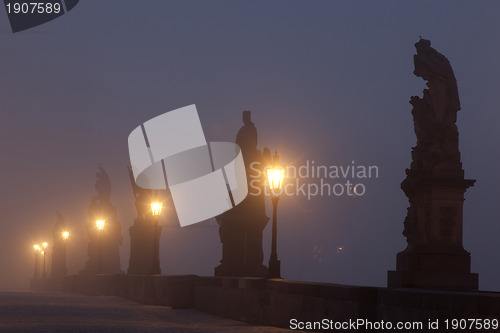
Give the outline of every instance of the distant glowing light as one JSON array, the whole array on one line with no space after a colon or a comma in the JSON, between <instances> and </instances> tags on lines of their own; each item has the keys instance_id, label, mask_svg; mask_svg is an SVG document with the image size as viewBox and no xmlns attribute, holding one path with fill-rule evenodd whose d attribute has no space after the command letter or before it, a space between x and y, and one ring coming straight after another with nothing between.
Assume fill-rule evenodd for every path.
<instances>
[{"instance_id":1,"label":"distant glowing light","mask_svg":"<svg viewBox=\"0 0 500 333\"><path fill-rule=\"evenodd\" d=\"M67 231L63 231L61 235L64 240L67 240L69 236L69 232Z\"/></svg>"},{"instance_id":2,"label":"distant glowing light","mask_svg":"<svg viewBox=\"0 0 500 333\"><path fill-rule=\"evenodd\" d=\"M104 220L97 220L96 223L96 227L98 231L102 231L104 228L105 224Z\"/></svg>"},{"instance_id":3,"label":"distant glowing light","mask_svg":"<svg viewBox=\"0 0 500 333\"><path fill-rule=\"evenodd\" d=\"M37 244L36 243L33 247L33 249L37 252L41 250L40 246Z\"/></svg>"},{"instance_id":4,"label":"distant glowing light","mask_svg":"<svg viewBox=\"0 0 500 333\"><path fill-rule=\"evenodd\" d=\"M46 249L48 245L48 243L47 242L43 242L42 246L43 246L44 249Z\"/></svg>"}]
</instances>

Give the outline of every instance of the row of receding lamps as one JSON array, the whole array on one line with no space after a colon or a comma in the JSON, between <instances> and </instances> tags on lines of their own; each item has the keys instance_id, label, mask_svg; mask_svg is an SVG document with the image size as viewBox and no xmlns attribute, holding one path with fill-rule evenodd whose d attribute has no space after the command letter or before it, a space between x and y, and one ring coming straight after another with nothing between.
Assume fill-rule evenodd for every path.
<instances>
[{"instance_id":1,"label":"row of receding lamps","mask_svg":"<svg viewBox=\"0 0 500 333\"><path fill-rule=\"evenodd\" d=\"M271 198L273 205L272 236L272 245L271 254L269 262L269 278L280 278L280 263L277 257L276 243L277 233L277 204L280 195L285 174L285 169L279 162L279 156L276 152L273 158L273 165L266 169L267 180L271 191ZM35 244L33 247L35 254L35 261L39 253L43 255L43 277L46 278L45 265L45 259L48 243L43 241L42 246ZM158 193L156 193L156 198L151 204L151 209L153 217L158 220L162 210L162 202L158 200ZM96 222L96 228L99 233L104 230L105 224L105 220L99 218ZM69 231L62 231L61 236L66 241L69 237ZM100 252L99 254L99 262L100 260Z\"/></svg>"},{"instance_id":2,"label":"row of receding lamps","mask_svg":"<svg viewBox=\"0 0 500 333\"><path fill-rule=\"evenodd\" d=\"M43 278L47 277L46 276L46 255L48 246L48 242L44 242L40 244L42 245L36 244L33 245L33 249L35 253L35 277L37 273L37 259L40 254L43 256ZM68 231L64 231L62 232L61 233L61 237L66 241L69 237L69 233Z\"/></svg>"},{"instance_id":3,"label":"row of receding lamps","mask_svg":"<svg viewBox=\"0 0 500 333\"><path fill-rule=\"evenodd\" d=\"M46 279L46 255L48 246L48 242L44 242L40 244L34 244L33 249L35 252L35 271L34 275L37 276L37 267L38 256L41 255L43 256L43 273L42 277ZM161 213L162 207L162 203L158 199L158 192L155 199L151 204L151 208L153 217L158 220ZM96 229L99 234L104 230L105 224L105 220L99 218L96 222ZM69 238L69 232L64 230L61 234L62 239L65 241ZM101 250L99 246L99 261L98 265L101 266ZM98 268L99 271L102 268Z\"/></svg>"}]
</instances>

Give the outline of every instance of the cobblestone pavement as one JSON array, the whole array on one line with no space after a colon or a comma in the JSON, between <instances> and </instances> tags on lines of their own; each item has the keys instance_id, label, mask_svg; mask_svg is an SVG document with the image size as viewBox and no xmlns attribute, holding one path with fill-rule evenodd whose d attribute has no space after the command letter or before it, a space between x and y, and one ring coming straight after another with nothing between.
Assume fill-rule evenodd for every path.
<instances>
[{"instance_id":1,"label":"cobblestone pavement","mask_svg":"<svg viewBox=\"0 0 500 333\"><path fill-rule=\"evenodd\" d=\"M251 332L290 332L284 329L262 326L256 326L212 315L192 309L184 310L174 310L170 307L143 305L124 299L112 296L101 296L95 297L71 294L23 292L0 292L0 332L136 332Z\"/></svg>"}]
</instances>

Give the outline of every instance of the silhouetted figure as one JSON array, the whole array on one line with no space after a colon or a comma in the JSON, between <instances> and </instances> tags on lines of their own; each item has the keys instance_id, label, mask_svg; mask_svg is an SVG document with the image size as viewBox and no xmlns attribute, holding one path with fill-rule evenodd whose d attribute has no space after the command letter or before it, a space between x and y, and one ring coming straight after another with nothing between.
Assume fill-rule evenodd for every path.
<instances>
[{"instance_id":1,"label":"silhouetted figure","mask_svg":"<svg viewBox=\"0 0 500 333\"><path fill-rule=\"evenodd\" d=\"M238 132L236 138L236 144L240 147L242 151L243 157L248 156L245 162L246 164L250 162L250 156L258 152L257 147L257 130L254 124L251 120L251 111L243 111L243 121L244 125Z\"/></svg>"},{"instance_id":2,"label":"silhouetted figure","mask_svg":"<svg viewBox=\"0 0 500 333\"><path fill-rule=\"evenodd\" d=\"M407 175L401 186L409 200L410 206L407 210L403 232L408 244L406 249L397 255L397 270L389 273L389 287L403 287L469 290L478 289L478 275L470 272L470 254L463 248L462 237L462 215L465 190L474 184L475 180L464 179L458 144L458 130L456 124L456 115L460 108L457 84L452 68L447 58L432 48L429 40L421 39L415 44L417 53L414 57L415 75L427 81L428 89L424 89L423 98L412 96L410 100L417 143L412 150L412 160L411 167L405 171Z\"/></svg>"},{"instance_id":3,"label":"silhouetted figure","mask_svg":"<svg viewBox=\"0 0 500 333\"><path fill-rule=\"evenodd\" d=\"M246 170L249 194L240 204L216 218L220 226L219 233L223 247L221 265L215 268L215 276L266 276L267 268L263 264L262 233L269 219L265 214L263 166L262 154L257 148L257 130L251 119L251 111L243 111L243 121L244 125L239 131L236 137L236 143L241 148Z\"/></svg>"},{"instance_id":4,"label":"silhouetted figure","mask_svg":"<svg viewBox=\"0 0 500 333\"><path fill-rule=\"evenodd\" d=\"M152 190L148 189L144 189L138 186L135 181L132 170L130 166L128 166L129 176L131 184L133 191L135 201L134 203L136 208L137 214L137 220L140 221L145 222L147 218L151 218L151 211L150 206L152 199Z\"/></svg>"},{"instance_id":5,"label":"silhouetted figure","mask_svg":"<svg viewBox=\"0 0 500 333\"><path fill-rule=\"evenodd\" d=\"M460 155L458 145L458 130L455 124L457 119L456 114L460 109L460 104L456 79L448 59L430 46L430 41L422 39L415 44L418 53L414 57L415 70L413 74L426 80L429 88L424 90L424 95L422 99L416 96L412 96L410 102L413 106L412 114L414 118L415 130L417 137L417 145L414 149L414 162L411 169L423 169L428 170L436 168L460 168Z\"/></svg>"},{"instance_id":6,"label":"silhouetted figure","mask_svg":"<svg viewBox=\"0 0 500 333\"><path fill-rule=\"evenodd\" d=\"M142 188L137 185L133 176L132 169L128 167L130 181L133 191L137 213L137 218L134 219L133 225L129 228L129 232L131 239L129 265L127 272L129 274L161 274L159 259L159 240L162 229L158 224L157 220L152 216L151 207L151 203L153 199L152 190Z\"/></svg>"},{"instance_id":7,"label":"silhouetted figure","mask_svg":"<svg viewBox=\"0 0 500 333\"><path fill-rule=\"evenodd\" d=\"M55 225L53 229L53 247L52 251L51 274L51 278L60 277L67 275L66 258L66 243L67 241L62 233L67 231L67 226L62 215L58 212L56 212L56 217L57 217Z\"/></svg>"},{"instance_id":8,"label":"silhouetted figure","mask_svg":"<svg viewBox=\"0 0 500 333\"><path fill-rule=\"evenodd\" d=\"M85 267L80 273L83 274L107 274L122 273L120 265L119 248L122 244L121 227L116 218L116 207L110 202L111 190L111 186L109 177L103 168L99 165L99 170L96 174L97 180L95 186L98 196L94 196L89 207L89 221L86 226L87 232L89 237L88 252L89 259L87 261ZM103 221L102 225L99 229L97 221Z\"/></svg>"}]
</instances>

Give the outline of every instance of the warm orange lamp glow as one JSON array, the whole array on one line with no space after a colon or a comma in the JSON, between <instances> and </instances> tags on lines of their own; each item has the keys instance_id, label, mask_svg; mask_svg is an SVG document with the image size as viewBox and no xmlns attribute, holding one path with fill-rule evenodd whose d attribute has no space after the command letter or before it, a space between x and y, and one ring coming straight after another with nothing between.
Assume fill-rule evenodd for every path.
<instances>
[{"instance_id":1,"label":"warm orange lamp glow","mask_svg":"<svg viewBox=\"0 0 500 333\"><path fill-rule=\"evenodd\" d=\"M157 201L151 203L151 208L153 216L157 218L161 213L162 207L162 203Z\"/></svg>"},{"instance_id":2,"label":"warm orange lamp glow","mask_svg":"<svg viewBox=\"0 0 500 333\"><path fill-rule=\"evenodd\" d=\"M62 238L65 240L67 240L69 236L69 232L67 231L63 231L61 234Z\"/></svg>"},{"instance_id":3,"label":"warm orange lamp glow","mask_svg":"<svg viewBox=\"0 0 500 333\"><path fill-rule=\"evenodd\" d=\"M156 192L156 194L155 198L153 202L151 202L151 209L153 217L157 220L158 220L162 210L163 205L158 196L158 192Z\"/></svg>"},{"instance_id":4,"label":"warm orange lamp glow","mask_svg":"<svg viewBox=\"0 0 500 333\"><path fill-rule=\"evenodd\" d=\"M279 162L279 156L276 151L275 155L273 157L273 165L267 168L266 171L269 187L274 195L279 195L280 191L281 191L285 174L285 169Z\"/></svg>"},{"instance_id":5,"label":"warm orange lamp glow","mask_svg":"<svg viewBox=\"0 0 500 333\"><path fill-rule=\"evenodd\" d=\"M104 228L105 224L104 220L97 220L96 223L96 227L98 231L102 231Z\"/></svg>"}]
</instances>

